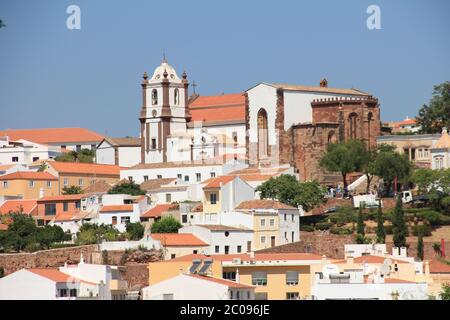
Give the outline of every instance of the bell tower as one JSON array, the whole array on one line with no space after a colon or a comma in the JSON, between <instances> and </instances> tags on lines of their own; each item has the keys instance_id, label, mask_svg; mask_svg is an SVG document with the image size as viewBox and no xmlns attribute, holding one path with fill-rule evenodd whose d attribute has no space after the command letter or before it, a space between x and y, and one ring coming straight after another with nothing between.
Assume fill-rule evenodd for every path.
<instances>
[{"instance_id":1,"label":"bell tower","mask_svg":"<svg viewBox=\"0 0 450 320\"><path fill-rule=\"evenodd\" d=\"M174 69L164 57L162 62L155 70L151 78L149 78L147 72L144 73L141 85L142 89L142 106L140 114L141 134L141 163L154 163L167 162L168 145L167 138L173 134L186 134L186 123L189 117L187 102L188 100L188 82L186 73L184 71L181 80Z\"/></svg>"}]
</instances>

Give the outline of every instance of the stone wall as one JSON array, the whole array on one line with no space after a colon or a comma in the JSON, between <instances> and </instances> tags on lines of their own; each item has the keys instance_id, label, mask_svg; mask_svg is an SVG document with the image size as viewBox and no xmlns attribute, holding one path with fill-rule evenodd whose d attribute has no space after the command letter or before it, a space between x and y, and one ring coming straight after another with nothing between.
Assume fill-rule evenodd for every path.
<instances>
[{"instance_id":1,"label":"stone wall","mask_svg":"<svg viewBox=\"0 0 450 320\"><path fill-rule=\"evenodd\" d=\"M149 280L148 263L143 264L127 264L125 270L122 274L123 278L127 281L129 290L138 290L144 287L149 285Z\"/></svg>"},{"instance_id":2,"label":"stone wall","mask_svg":"<svg viewBox=\"0 0 450 320\"><path fill-rule=\"evenodd\" d=\"M98 245L85 245L87 246L82 246L62 248L39 251L32 253L6 254L0 254L0 265L5 269L5 274L9 274L23 268L56 268L61 266L66 262L70 264L78 263L82 252L85 262L92 263L92 254L98 250Z\"/></svg>"}]
</instances>

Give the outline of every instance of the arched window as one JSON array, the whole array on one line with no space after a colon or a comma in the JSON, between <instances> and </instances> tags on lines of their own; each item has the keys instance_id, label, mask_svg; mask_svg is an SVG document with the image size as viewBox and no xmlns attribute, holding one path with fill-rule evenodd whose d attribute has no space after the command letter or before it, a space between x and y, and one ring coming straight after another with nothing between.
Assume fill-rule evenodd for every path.
<instances>
[{"instance_id":1,"label":"arched window","mask_svg":"<svg viewBox=\"0 0 450 320\"><path fill-rule=\"evenodd\" d=\"M329 144L336 143L336 136L335 131L330 131L328 134L327 143Z\"/></svg>"},{"instance_id":2,"label":"arched window","mask_svg":"<svg viewBox=\"0 0 450 320\"><path fill-rule=\"evenodd\" d=\"M179 92L178 88L175 88L174 93L174 105L178 105L179 103Z\"/></svg>"},{"instance_id":3,"label":"arched window","mask_svg":"<svg viewBox=\"0 0 450 320\"><path fill-rule=\"evenodd\" d=\"M152 92L152 105L157 105L158 103L158 94L156 89L153 89Z\"/></svg>"},{"instance_id":4,"label":"arched window","mask_svg":"<svg viewBox=\"0 0 450 320\"><path fill-rule=\"evenodd\" d=\"M351 113L349 116L349 135L350 139L356 139L357 137L357 114L355 113Z\"/></svg>"},{"instance_id":5,"label":"arched window","mask_svg":"<svg viewBox=\"0 0 450 320\"><path fill-rule=\"evenodd\" d=\"M267 157L268 153L268 127L267 112L262 108L261 108L258 113L257 117L258 137L258 154L260 158L263 157Z\"/></svg>"}]
</instances>

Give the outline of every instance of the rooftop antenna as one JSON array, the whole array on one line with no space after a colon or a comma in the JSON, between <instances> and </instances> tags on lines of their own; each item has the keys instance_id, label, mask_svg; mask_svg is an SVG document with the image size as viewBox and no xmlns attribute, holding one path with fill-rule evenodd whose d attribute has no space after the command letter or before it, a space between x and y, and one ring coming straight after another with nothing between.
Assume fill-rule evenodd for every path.
<instances>
[{"instance_id":1,"label":"rooftop antenna","mask_svg":"<svg viewBox=\"0 0 450 320\"><path fill-rule=\"evenodd\" d=\"M163 49L163 62L167 62L165 55L165 49Z\"/></svg>"},{"instance_id":2,"label":"rooftop antenna","mask_svg":"<svg viewBox=\"0 0 450 320\"><path fill-rule=\"evenodd\" d=\"M196 92L195 88L198 86L195 82L195 80L193 80L192 85L193 89L193 93L196 94Z\"/></svg>"}]
</instances>

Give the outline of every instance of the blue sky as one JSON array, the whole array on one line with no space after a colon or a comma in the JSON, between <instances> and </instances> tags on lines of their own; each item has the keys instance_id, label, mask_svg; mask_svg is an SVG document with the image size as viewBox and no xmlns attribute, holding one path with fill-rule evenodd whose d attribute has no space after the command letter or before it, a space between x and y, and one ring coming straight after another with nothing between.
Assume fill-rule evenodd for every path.
<instances>
[{"instance_id":1,"label":"blue sky","mask_svg":"<svg viewBox=\"0 0 450 320\"><path fill-rule=\"evenodd\" d=\"M150 73L161 62L163 49L167 58L180 75L185 68L189 80L198 83L197 92L204 95L241 92L262 81L310 85L317 85L321 77L326 77L332 87L355 87L372 93L380 99L383 120L400 120L407 116L414 116L421 105L428 102L434 85L450 79L450 19L450 0L421 1L344 0L340 1L233 1L192 0L188 1L114 1L58 0L24 1L0 0L0 17L8 27L0 29L0 129L78 126L95 130L100 133L115 136L138 135L139 126L138 117L141 102L140 81L144 70ZM66 25L66 7L76 3L81 9L81 30L67 30ZM381 30L368 30L366 26L367 6L377 4L381 10Z\"/></svg>"}]
</instances>

